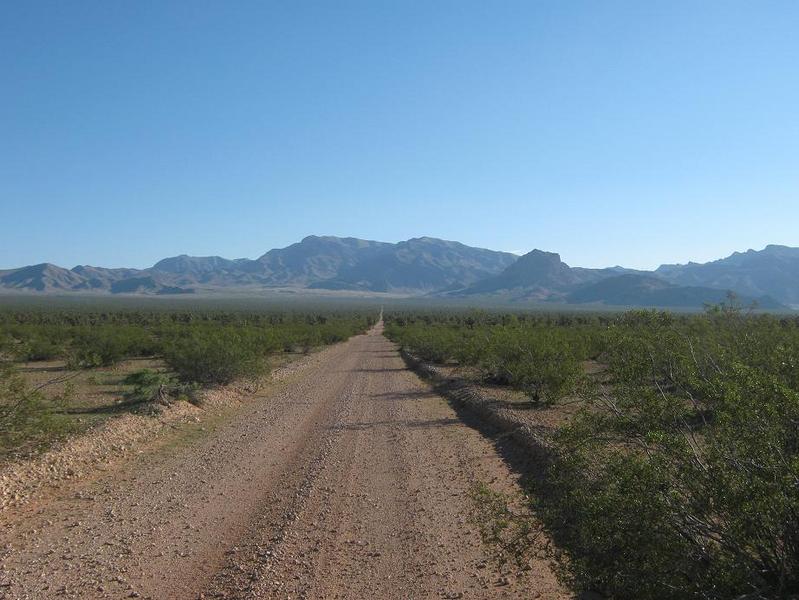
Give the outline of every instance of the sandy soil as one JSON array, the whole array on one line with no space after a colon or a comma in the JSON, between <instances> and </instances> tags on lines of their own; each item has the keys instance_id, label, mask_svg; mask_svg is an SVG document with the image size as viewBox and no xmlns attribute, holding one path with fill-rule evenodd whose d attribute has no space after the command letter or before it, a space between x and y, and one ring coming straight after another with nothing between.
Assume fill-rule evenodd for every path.
<instances>
[{"instance_id":1,"label":"sandy soil","mask_svg":"<svg viewBox=\"0 0 799 600\"><path fill-rule=\"evenodd\" d=\"M506 492L516 489L516 477L498 455L492 442L462 422L450 407L406 368L393 345L380 335L380 328L317 354L310 365L237 411L236 416L201 434L142 454L89 481L77 481L38 501L0 513L0 597L7 598L309 598L571 598L558 584L546 559L539 559L522 579L502 578L487 560L488 553L468 519L473 507L468 491L479 481Z\"/></svg>"}]
</instances>

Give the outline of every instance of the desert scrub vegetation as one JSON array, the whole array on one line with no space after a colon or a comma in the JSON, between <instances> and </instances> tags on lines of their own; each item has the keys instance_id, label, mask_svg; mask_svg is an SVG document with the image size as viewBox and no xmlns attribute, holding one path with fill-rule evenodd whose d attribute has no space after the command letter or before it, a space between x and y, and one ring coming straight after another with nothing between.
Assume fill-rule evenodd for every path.
<instances>
[{"instance_id":1,"label":"desert scrub vegetation","mask_svg":"<svg viewBox=\"0 0 799 600\"><path fill-rule=\"evenodd\" d=\"M0 364L0 460L14 455L28 454L44 447L71 431L71 422L63 415L62 408L68 401L68 397L64 395L53 398L46 398L41 392L28 386L9 364Z\"/></svg>"},{"instance_id":2,"label":"desert scrub vegetation","mask_svg":"<svg viewBox=\"0 0 799 600\"><path fill-rule=\"evenodd\" d=\"M309 351L315 347L342 341L374 324L375 316L364 311L338 311L305 313L208 310L204 311L59 311L0 311L0 350L18 362L60 359L66 361L68 369L87 369L113 366L130 357L163 356L184 380L202 383L225 383L236 377L258 374L260 359L275 352Z\"/></svg>"},{"instance_id":3,"label":"desert scrub vegetation","mask_svg":"<svg viewBox=\"0 0 799 600\"><path fill-rule=\"evenodd\" d=\"M389 336L425 360L475 365L484 376L524 389L529 381L518 377L520 362L541 359L546 373L551 365L568 364L563 380L571 382L573 365L588 358L601 362L604 368L592 385L570 388L582 397L582 409L553 433L547 476L529 481L532 506L557 543L564 574L576 588L597 591L609 598L668 599L698 598L712 600L799 597L799 322L798 318L753 314L732 303L710 308L702 315L678 315L654 311L637 311L616 315L543 316L535 315L398 313L387 316ZM500 516L489 533L502 541L504 553L524 553L524 538L511 534L510 543L499 535L527 529L497 508L496 498L481 494L481 501ZM536 343L546 348L538 354L521 350Z\"/></svg>"},{"instance_id":4,"label":"desert scrub vegetation","mask_svg":"<svg viewBox=\"0 0 799 600\"><path fill-rule=\"evenodd\" d=\"M515 497L509 494L498 492L483 482L479 482L470 489L470 496L474 506L468 520L476 526L493 562L500 572L514 570L524 573L530 568L528 559L531 549L540 547L543 536L541 527L530 511L529 503L525 497Z\"/></svg>"},{"instance_id":5,"label":"desert scrub vegetation","mask_svg":"<svg viewBox=\"0 0 799 600\"><path fill-rule=\"evenodd\" d=\"M266 372L266 356L275 349L269 345L270 339L263 340L261 335L247 333L247 329L237 330L226 328L194 328L174 336L164 344L163 353L164 360L177 374L182 381L204 384L226 384L240 378L257 379Z\"/></svg>"},{"instance_id":6,"label":"desert scrub vegetation","mask_svg":"<svg viewBox=\"0 0 799 600\"><path fill-rule=\"evenodd\" d=\"M170 405L173 401L182 399L197 404L196 393L198 385L194 383L182 383L174 374L155 371L150 369L141 369L126 376L121 383L131 388L124 392L124 398L126 403L144 406L148 412L158 412L161 407Z\"/></svg>"},{"instance_id":7,"label":"desert scrub vegetation","mask_svg":"<svg viewBox=\"0 0 799 600\"><path fill-rule=\"evenodd\" d=\"M573 393L585 384L582 363L601 354L603 347L603 326L599 317L549 317L520 314L496 314L475 312L460 314L423 313L391 314L387 317L386 336L422 360L440 364L452 363L474 369L482 381L511 387L525 392L534 403L552 404Z\"/></svg>"},{"instance_id":8,"label":"desert scrub vegetation","mask_svg":"<svg viewBox=\"0 0 799 600\"><path fill-rule=\"evenodd\" d=\"M556 436L557 461L552 473L554 500L545 507L551 519L560 523L576 582L616 597L660 598L787 598L799 595L799 390L795 365L799 344L799 332L795 321L746 314L729 307L720 307L703 316L681 322L663 313L631 313L612 330L608 360L613 387L597 393L586 410Z\"/></svg>"},{"instance_id":9,"label":"desert scrub vegetation","mask_svg":"<svg viewBox=\"0 0 799 600\"><path fill-rule=\"evenodd\" d=\"M0 360L2 367L0 406L0 449L11 452L43 447L77 422L93 421L126 410L140 410L144 407L167 404L181 398L192 399L198 387L227 384L238 379L257 380L268 371L270 358L281 353L308 352L315 348L344 340L369 328L376 321L377 311L351 309L294 311L262 310L79 310L41 310L0 309ZM71 397L50 393L83 372L81 381L88 386L115 380L116 398L107 406L87 406L78 393ZM124 374L137 360L157 364L157 369L141 369L124 377L114 375L122 363L134 359L134 363L125 363ZM26 370L49 373L47 382L35 388L25 383ZM49 361L40 369L32 365L42 361Z\"/></svg>"}]
</instances>

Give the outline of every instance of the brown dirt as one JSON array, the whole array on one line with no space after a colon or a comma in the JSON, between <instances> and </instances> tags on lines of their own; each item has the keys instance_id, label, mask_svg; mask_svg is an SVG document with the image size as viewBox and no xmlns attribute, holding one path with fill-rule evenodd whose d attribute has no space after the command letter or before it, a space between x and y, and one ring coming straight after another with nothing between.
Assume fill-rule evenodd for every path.
<instances>
[{"instance_id":1,"label":"brown dirt","mask_svg":"<svg viewBox=\"0 0 799 600\"><path fill-rule=\"evenodd\" d=\"M546 559L535 559L530 572L518 579L501 577L487 560L488 552L468 518L474 508L468 492L479 481L501 491L517 491L517 480L489 440L462 422L452 409L406 368L395 347L377 329L319 353L302 369L258 393L256 401L243 405L235 415L200 435L181 439L115 467L90 481L76 481L39 501L0 513L0 597L15 598L253 598L566 598L572 595L559 586Z\"/></svg>"}]
</instances>

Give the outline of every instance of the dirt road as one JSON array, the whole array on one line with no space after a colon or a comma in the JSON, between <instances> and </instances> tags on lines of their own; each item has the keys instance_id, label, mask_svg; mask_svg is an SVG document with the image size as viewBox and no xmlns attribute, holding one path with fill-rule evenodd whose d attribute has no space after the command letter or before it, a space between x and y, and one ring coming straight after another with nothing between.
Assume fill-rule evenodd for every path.
<instances>
[{"instance_id":1,"label":"dirt road","mask_svg":"<svg viewBox=\"0 0 799 600\"><path fill-rule=\"evenodd\" d=\"M274 386L219 427L188 442L162 447L91 482L77 483L26 509L1 515L2 559L0 598L150 598L154 599L215 598L570 598L558 584L544 559L522 580L503 580L489 561L476 529L467 521L473 506L468 492L476 481L486 482L498 489L512 489L516 481L489 441L461 422L451 408L408 371L393 345L376 330L320 353L307 368L279 386Z\"/></svg>"}]
</instances>

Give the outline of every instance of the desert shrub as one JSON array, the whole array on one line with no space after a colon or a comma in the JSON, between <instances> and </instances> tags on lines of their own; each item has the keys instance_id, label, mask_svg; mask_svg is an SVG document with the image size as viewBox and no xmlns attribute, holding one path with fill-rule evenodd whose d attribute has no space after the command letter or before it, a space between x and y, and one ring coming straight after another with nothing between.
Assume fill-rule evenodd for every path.
<instances>
[{"instance_id":1,"label":"desert shrub","mask_svg":"<svg viewBox=\"0 0 799 600\"><path fill-rule=\"evenodd\" d=\"M18 360L27 360L27 348L40 347L48 358L55 358L54 351L59 350L59 357L71 356L76 363L110 365L124 357L160 355L164 341L193 329L218 328L229 328L249 331L248 335L256 336L267 352L280 350L283 346L308 348L344 340L357 333L362 332L375 323L376 313L349 310L309 312L221 310L117 310L109 311L77 310L0 310L0 344L9 351L13 350Z\"/></svg>"},{"instance_id":2,"label":"desert shrub","mask_svg":"<svg viewBox=\"0 0 799 600\"><path fill-rule=\"evenodd\" d=\"M397 323L390 323L385 331L388 337L423 360L435 363L442 364L456 357L458 349L462 347L461 343L464 333L456 328L440 324L411 324L401 325Z\"/></svg>"},{"instance_id":3,"label":"desert shrub","mask_svg":"<svg viewBox=\"0 0 799 600\"><path fill-rule=\"evenodd\" d=\"M114 365L125 358L160 355L173 340L193 335L201 339L206 332L227 330L237 332L231 336L244 339L264 355L283 349L309 351L315 347L344 340L374 324L376 315L357 311L299 312L238 311L226 310L182 311L157 311L123 310L103 312L81 311L32 310L28 311L0 311L0 352L24 361L66 358L70 368L89 368Z\"/></svg>"},{"instance_id":4,"label":"desert shrub","mask_svg":"<svg viewBox=\"0 0 799 600\"><path fill-rule=\"evenodd\" d=\"M112 330L105 328L96 329L90 328L81 331L75 335L67 355L68 368L74 369L112 366L125 358L128 348L127 341L124 336Z\"/></svg>"},{"instance_id":5,"label":"desert shrub","mask_svg":"<svg viewBox=\"0 0 799 600\"><path fill-rule=\"evenodd\" d=\"M677 324L669 315L636 314L616 332L610 363L614 386L557 437L557 460L551 474L555 500L545 504L550 522L559 524L571 571L580 586L597 589L614 598L789 598L799 593L799 391L793 386L794 376L784 370L785 349L775 348L775 339L795 348L796 329L775 330L775 320L716 313Z\"/></svg>"},{"instance_id":6,"label":"desert shrub","mask_svg":"<svg viewBox=\"0 0 799 600\"><path fill-rule=\"evenodd\" d=\"M532 481L534 506L562 549L562 570L577 588L597 590L609 598L668 599L698 598L707 600L799 597L799 319L752 314L729 302L702 315L679 315L655 311L637 311L611 316L420 312L387 314L387 336L424 359L470 366L487 380L525 390L532 398L547 402L577 391L584 395L585 409L553 437L548 478ZM526 522L515 523L494 497L481 497L495 515L488 537L508 555L524 554ZM607 368L587 386L580 362L598 358Z\"/></svg>"},{"instance_id":7,"label":"desert shrub","mask_svg":"<svg viewBox=\"0 0 799 600\"><path fill-rule=\"evenodd\" d=\"M319 341L321 344L328 345L344 341L349 338L352 334L349 330L338 327L324 327L319 330Z\"/></svg>"},{"instance_id":8,"label":"desert shrub","mask_svg":"<svg viewBox=\"0 0 799 600\"><path fill-rule=\"evenodd\" d=\"M529 551L539 545L542 531L540 523L532 517L523 497L516 497L494 490L485 483L477 483L470 491L473 509L469 520L476 526L492 560L500 570L512 568L522 571L529 569Z\"/></svg>"},{"instance_id":9,"label":"desert shrub","mask_svg":"<svg viewBox=\"0 0 799 600\"><path fill-rule=\"evenodd\" d=\"M531 332L499 329L490 338L487 351L477 363L484 377L489 381L506 384L517 389L523 390L535 402L552 403L575 391L582 375L582 367L568 341L554 330L542 328Z\"/></svg>"},{"instance_id":10,"label":"desert shrub","mask_svg":"<svg viewBox=\"0 0 799 600\"><path fill-rule=\"evenodd\" d=\"M130 374L124 378L123 384L133 387L123 395L128 403L138 404L145 403L170 404L173 399L180 399L193 400L196 388L193 384L181 383L173 374L157 372L149 369L144 369Z\"/></svg>"},{"instance_id":11,"label":"desert shrub","mask_svg":"<svg viewBox=\"0 0 799 600\"><path fill-rule=\"evenodd\" d=\"M318 330L314 329L309 329L298 334L296 338L296 344L301 351L306 354L310 352L314 348L322 345L322 336Z\"/></svg>"},{"instance_id":12,"label":"desert shrub","mask_svg":"<svg viewBox=\"0 0 799 600\"><path fill-rule=\"evenodd\" d=\"M42 336L35 336L18 345L16 354L18 359L24 361L41 361L54 360L64 355L64 345L57 340Z\"/></svg>"},{"instance_id":13,"label":"desert shrub","mask_svg":"<svg viewBox=\"0 0 799 600\"><path fill-rule=\"evenodd\" d=\"M183 396L194 402L196 385L226 383L238 378L256 378L265 370L267 356L285 347L308 350L319 345L340 341L364 330L376 322L377 311L341 310L299 311L204 309L160 309L156 310L87 308L63 310L48 308L0 309L0 363L58 358L66 358L68 368L79 369L111 366L129 357L162 356L175 371L171 375L144 370L125 380L129 386L122 409L156 411L156 405ZM3 370L0 389L0 453L40 447L69 429L70 421L67 398L63 396L52 400L26 386L20 377ZM97 382L97 377L92 375L88 381Z\"/></svg>"},{"instance_id":14,"label":"desert shrub","mask_svg":"<svg viewBox=\"0 0 799 600\"><path fill-rule=\"evenodd\" d=\"M146 329L125 325L104 325L91 327L75 327L71 333L71 340L66 355L69 368L88 368L112 366L127 358L141 356L152 356L160 350L160 346L152 333Z\"/></svg>"},{"instance_id":15,"label":"desert shrub","mask_svg":"<svg viewBox=\"0 0 799 600\"><path fill-rule=\"evenodd\" d=\"M0 335L6 336L8 352L18 361L41 361L58 359L63 357L69 340L69 332L67 328L55 325L45 327L26 325L17 325L4 328L0 327Z\"/></svg>"},{"instance_id":16,"label":"desert shrub","mask_svg":"<svg viewBox=\"0 0 799 600\"><path fill-rule=\"evenodd\" d=\"M153 356L159 354L161 350L161 345L155 334L156 329L150 329L134 326L118 326L114 328L114 334L118 337L122 338L122 343L124 347L124 354L125 358L134 357L144 357Z\"/></svg>"},{"instance_id":17,"label":"desert shrub","mask_svg":"<svg viewBox=\"0 0 799 600\"><path fill-rule=\"evenodd\" d=\"M240 378L257 378L265 372L266 364L263 349L259 347L254 339L241 331L225 329L192 329L184 336L168 341L164 346L164 358L167 363L177 374L181 381L205 384L226 384Z\"/></svg>"},{"instance_id":18,"label":"desert shrub","mask_svg":"<svg viewBox=\"0 0 799 600\"><path fill-rule=\"evenodd\" d=\"M0 456L12 453L24 453L44 447L48 443L66 433L70 429L68 420L58 412L58 401L45 398L42 394L26 385L22 378L7 365L0 365Z\"/></svg>"},{"instance_id":19,"label":"desert shrub","mask_svg":"<svg viewBox=\"0 0 799 600\"><path fill-rule=\"evenodd\" d=\"M11 335L6 331L0 330L0 361L5 361L9 360L14 356L15 346L15 341Z\"/></svg>"},{"instance_id":20,"label":"desert shrub","mask_svg":"<svg viewBox=\"0 0 799 600\"><path fill-rule=\"evenodd\" d=\"M574 392L583 381L581 361L589 356L589 344L583 341L580 333L548 324L521 324L516 317L488 324L479 322L475 316L464 317L463 323L450 324L431 319L432 322L413 322L392 320L386 331L387 336L423 360L441 364L454 361L463 366L475 367L484 381L509 386L524 391L535 402L552 403Z\"/></svg>"}]
</instances>

